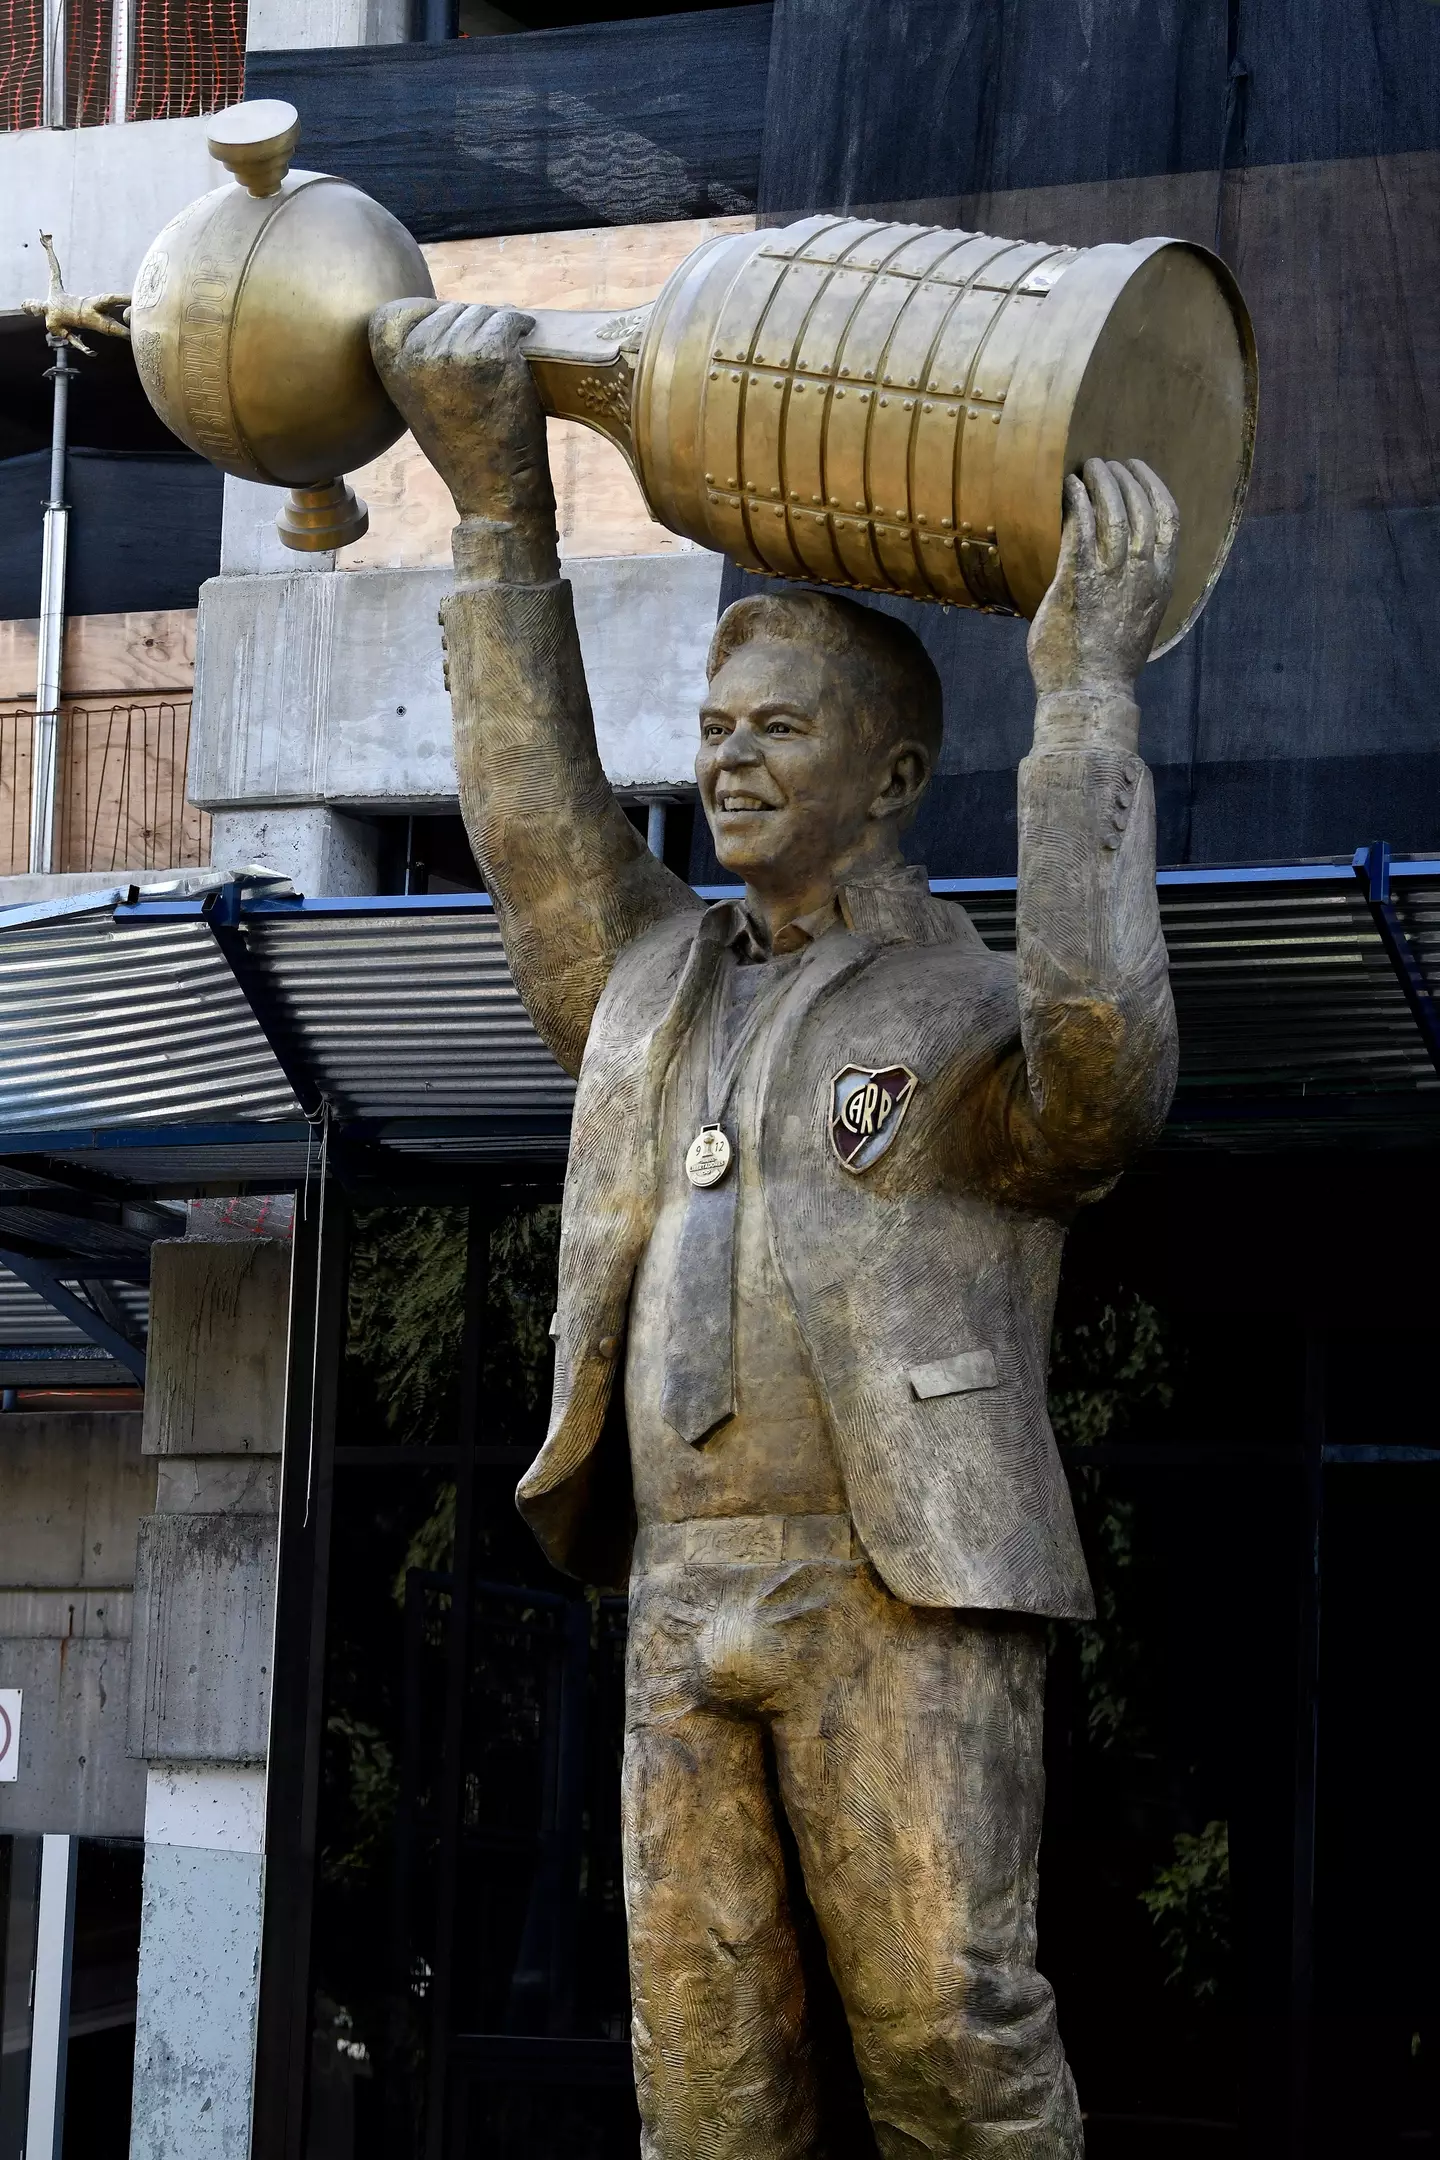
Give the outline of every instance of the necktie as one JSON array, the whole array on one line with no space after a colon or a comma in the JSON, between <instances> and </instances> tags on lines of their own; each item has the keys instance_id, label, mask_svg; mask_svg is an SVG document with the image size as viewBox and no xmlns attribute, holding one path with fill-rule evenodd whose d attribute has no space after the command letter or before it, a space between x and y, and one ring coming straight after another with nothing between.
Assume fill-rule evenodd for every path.
<instances>
[{"instance_id":1,"label":"necktie","mask_svg":"<svg viewBox=\"0 0 1440 2160\"><path fill-rule=\"evenodd\" d=\"M719 1184L689 1190L667 1305L667 1355L661 1394L661 1417L690 1444L700 1446L734 1413L735 1399L733 1324L735 1231L741 1165L735 1160ZM787 959L741 970L725 969L717 981L710 1009L710 1044L707 1122L723 1122L740 1066L784 988L795 962ZM745 1000L739 1013L732 1008L732 998ZM726 1134L736 1146L733 1128Z\"/></svg>"}]
</instances>

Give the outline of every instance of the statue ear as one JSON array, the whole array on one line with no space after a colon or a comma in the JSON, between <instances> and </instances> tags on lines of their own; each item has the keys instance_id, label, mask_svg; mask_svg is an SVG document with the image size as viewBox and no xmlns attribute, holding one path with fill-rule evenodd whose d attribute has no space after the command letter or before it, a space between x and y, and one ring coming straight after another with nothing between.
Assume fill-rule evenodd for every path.
<instances>
[{"instance_id":1,"label":"statue ear","mask_svg":"<svg viewBox=\"0 0 1440 2160\"><path fill-rule=\"evenodd\" d=\"M894 746L890 753L885 783L871 805L871 816L882 819L902 816L914 809L929 782L931 767L930 754L923 744L915 741L904 741Z\"/></svg>"}]
</instances>

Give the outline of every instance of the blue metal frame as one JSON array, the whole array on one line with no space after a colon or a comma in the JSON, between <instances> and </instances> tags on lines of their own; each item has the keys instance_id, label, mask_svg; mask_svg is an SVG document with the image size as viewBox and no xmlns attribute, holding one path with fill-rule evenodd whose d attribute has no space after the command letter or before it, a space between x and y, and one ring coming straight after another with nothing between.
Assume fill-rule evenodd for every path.
<instances>
[{"instance_id":1,"label":"blue metal frame","mask_svg":"<svg viewBox=\"0 0 1440 2160\"><path fill-rule=\"evenodd\" d=\"M291 1056L283 1017L270 988L252 962L243 927L243 918L247 911L244 885L234 880L203 899L201 914L300 1108L309 1120L321 1116L325 1098L308 1071Z\"/></svg>"},{"instance_id":2,"label":"blue metal frame","mask_svg":"<svg viewBox=\"0 0 1440 2160\"><path fill-rule=\"evenodd\" d=\"M1390 844L1382 841L1357 850L1352 862L1353 873L1359 881L1378 934L1433 1065L1440 1074L1440 1010L1407 937L1393 901L1391 886L1393 862ZM1404 873L1408 878L1413 867L1405 864Z\"/></svg>"},{"instance_id":3,"label":"blue metal frame","mask_svg":"<svg viewBox=\"0 0 1440 2160\"><path fill-rule=\"evenodd\" d=\"M65 1287L61 1274L76 1278L78 1265L44 1261L0 1247L0 1264L38 1293L52 1308L74 1323L91 1340L134 1375L143 1388L145 1381L145 1352L103 1319L92 1306Z\"/></svg>"}]
</instances>

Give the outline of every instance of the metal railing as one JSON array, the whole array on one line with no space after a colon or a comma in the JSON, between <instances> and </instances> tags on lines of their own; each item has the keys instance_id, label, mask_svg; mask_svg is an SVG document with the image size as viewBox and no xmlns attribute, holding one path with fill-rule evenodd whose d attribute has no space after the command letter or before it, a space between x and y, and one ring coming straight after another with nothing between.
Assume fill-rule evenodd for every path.
<instances>
[{"instance_id":1,"label":"metal railing","mask_svg":"<svg viewBox=\"0 0 1440 2160\"><path fill-rule=\"evenodd\" d=\"M200 866L209 861L210 819L184 797L192 702L182 699L124 701L103 705L67 701L62 705L53 862L56 871L148 870ZM0 710L0 875L23 873L29 868L30 790L35 715L32 708Z\"/></svg>"}]
</instances>

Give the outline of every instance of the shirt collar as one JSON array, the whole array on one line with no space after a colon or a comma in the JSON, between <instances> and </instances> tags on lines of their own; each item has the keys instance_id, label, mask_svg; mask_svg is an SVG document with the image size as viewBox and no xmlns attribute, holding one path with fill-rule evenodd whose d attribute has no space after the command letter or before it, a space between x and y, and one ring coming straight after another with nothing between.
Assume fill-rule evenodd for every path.
<instances>
[{"instance_id":1,"label":"shirt collar","mask_svg":"<svg viewBox=\"0 0 1440 2160\"><path fill-rule=\"evenodd\" d=\"M885 903L912 901L918 892L929 898L930 879L919 864L902 863L876 877L851 879L809 914L792 916L772 946L763 919L751 913L742 899L730 902L724 941L742 962L784 959L787 955L802 952L832 929L868 932L889 912Z\"/></svg>"}]
</instances>

